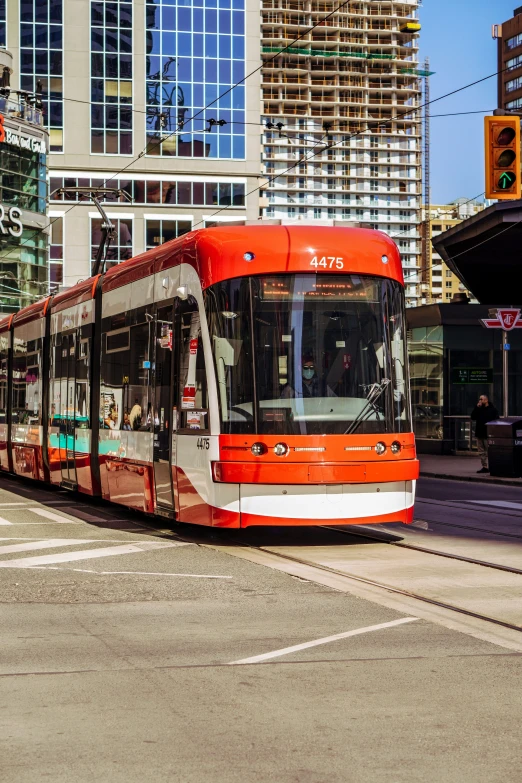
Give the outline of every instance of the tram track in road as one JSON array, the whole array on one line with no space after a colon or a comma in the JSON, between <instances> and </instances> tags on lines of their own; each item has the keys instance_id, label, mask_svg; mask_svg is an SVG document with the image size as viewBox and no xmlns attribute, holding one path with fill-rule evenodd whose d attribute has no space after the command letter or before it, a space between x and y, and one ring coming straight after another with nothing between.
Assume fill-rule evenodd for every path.
<instances>
[{"instance_id":1,"label":"tram track in road","mask_svg":"<svg viewBox=\"0 0 522 783\"><path fill-rule=\"evenodd\" d=\"M374 536L364 532L353 532L337 528L326 526L326 529L333 530L341 534L359 538L363 538L392 546L411 550L468 563L472 565L476 565L516 574L522 575L522 569L490 562L455 554L407 543L403 541L394 541L378 536ZM491 532L476 528L481 532ZM397 534L391 533L387 535L395 536Z\"/></svg>"},{"instance_id":2,"label":"tram track in road","mask_svg":"<svg viewBox=\"0 0 522 783\"><path fill-rule=\"evenodd\" d=\"M228 540L238 546L269 555L282 561L301 565L319 572L328 573L344 579L348 582L355 582L361 585L382 590L397 596L421 602L428 605L490 624L522 633L522 626L477 612L443 601L353 573L335 568L327 565L286 553L279 552L271 547L257 545L237 539L229 538ZM498 568L493 564L488 564L472 560L474 559L457 558L470 564ZM522 576L522 570L501 567L497 570L506 570ZM340 533L344 532L334 527L327 528L321 527L321 530L328 529ZM360 537L366 537L358 533L350 534L347 530L345 534ZM419 549L430 554L437 555L441 553ZM380 543L388 543L381 540Z\"/></svg>"}]
</instances>

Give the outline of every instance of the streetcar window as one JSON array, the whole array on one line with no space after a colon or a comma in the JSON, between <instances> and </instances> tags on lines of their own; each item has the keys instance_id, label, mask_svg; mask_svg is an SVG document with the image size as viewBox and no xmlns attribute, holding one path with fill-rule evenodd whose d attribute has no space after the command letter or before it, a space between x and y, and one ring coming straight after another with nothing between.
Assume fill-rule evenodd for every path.
<instances>
[{"instance_id":1,"label":"streetcar window","mask_svg":"<svg viewBox=\"0 0 522 783\"><path fill-rule=\"evenodd\" d=\"M198 311L181 313L181 334L179 380L178 396L179 394L180 429L195 432L209 430L207 381L201 330L201 319Z\"/></svg>"},{"instance_id":2,"label":"streetcar window","mask_svg":"<svg viewBox=\"0 0 522 783\"><path fill-rule=\"evenodd\" d=\"M122 331L104 335L106 348L102 354L101 369L100 426L104 429L119 430L150 431L152 422L150 389L151 383L151 355L152 337L150 322L136 325Z\"/></svg>"},{"instance_id":3,"label":"streetcar window","mask_svg":"<svg viewBox=\"0 0 522 783\"><path fill-rule=\"evenodd\" d=\"M13 424L26 425L41 425L42 405L42 373L43 323L38 320L21 326L15 329L13 345L12 382L12 416Z\"/></svg>"},{"instance_id":4,"label":"streetcar window","mask_svg":"<svg viewBox=\"0 0 522 783\"><path fill-rule=\"evenodd\" d=\"M7 420L7 415L8 401L7 397L8 381L8 361L9 333L5 331L0 337L0 423L4 424Z\"/></svg>"},{"instance_id":5,"label":"streetcar window","mask_svg":"<svg viewBox=\"0 0 522 783\"><path fill-rule=\"evenodd\" d=\"M231 433L288 434L332 434L400 432L409 430L409 409L402 287L393 281L361 275L296 274L239 278L214 285L205 292L218 393L222 431Z\"/></svg>"}]
</instances>

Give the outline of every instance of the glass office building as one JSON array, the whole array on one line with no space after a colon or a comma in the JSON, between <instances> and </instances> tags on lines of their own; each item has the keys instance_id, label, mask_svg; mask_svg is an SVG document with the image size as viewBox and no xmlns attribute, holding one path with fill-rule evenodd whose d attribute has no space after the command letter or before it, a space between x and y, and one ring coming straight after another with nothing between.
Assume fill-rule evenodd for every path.
<instances>
[{"instance_id":1,"label":"glass office building","mask_svg":"<svg viewBox=\"0 0 522 783\"><path fill-rule=\"evenodd\" d=\"M0 96L0 114L2 118L2 126L0 130L0 314L16 312L21 307L29 305L49 291L48 269L47 166L48 134L44 129L42 111L27 102L21 95L5 91ZM10 53L3 49L0 53L0 68L12 73L12 58Z\"/></svg>"},{"instance_id":2,"label":"glass office building","mask_svg":"<svg viewBox=\"0 0 522 783\"><path fill-rule=\"evenodd\" d=\"M245 0L165 0L147 4L146 58L147 122L148 155L244 159L245 154L245 86L241 84L233 89L233 85L243 81L245 74ZM217 134L207 130L215 126L212 121L224 123ZM174 133L178 127L183 129L180 134Z\"/></svg>"},{"instance_id":3,"label":"glass office building","mask_svg":"<svg viewBox=\"0 0 522 783\"><path fill-rule=\"evenodd\" d=\"M41 89L45 116L50 136L50 148L52 152L63 152L63 8L64 0L20 0L20 88L32 93Z\"/></svg>"},{"instance_id":4,"label":"glass office building","mask_svg":"<svg viewBox=\"0 0 522 783\"><path fill-rule=\"evenodd\" d=\"M258 72L260 45L259 4L253 0L90 0L74 4L61 0L6 0L5 14L0 0L0 41L19 55L21 67L19 82L12 85L30 91L41 90L45 124L50 133L49 168L51 179L49 214L52 223L50 241L50 279L52 289L73 284L89 275L100 232L99 215L94 204L73 194L58 197L52 194L57 187L87 186L121 188L131 199L110 195L104 199L107 212L117 228L117 238L108 254L108 263L116 263L189 230L228 220L255 220L259 217L260 150L260 77Z\"/></svg>"}]
</instances>

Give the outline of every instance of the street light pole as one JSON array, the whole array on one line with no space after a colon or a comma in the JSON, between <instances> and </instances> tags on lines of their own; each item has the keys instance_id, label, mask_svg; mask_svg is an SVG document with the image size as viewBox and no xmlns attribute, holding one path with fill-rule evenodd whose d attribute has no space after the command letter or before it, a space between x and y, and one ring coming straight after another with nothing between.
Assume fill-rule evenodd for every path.
<instances>
[{"instance_id":1,"label":"street light pole","mask_svg":"<svg viewBox=\"0 0 522 783\"><path fill-rule=\"evenodd\" d=\"M508 417L508 358L509 352L507 347L508 343L508 334L506 330L503 330L503 342L502 346L503 350L503 417Z\"/></svg>"}]
</instances>

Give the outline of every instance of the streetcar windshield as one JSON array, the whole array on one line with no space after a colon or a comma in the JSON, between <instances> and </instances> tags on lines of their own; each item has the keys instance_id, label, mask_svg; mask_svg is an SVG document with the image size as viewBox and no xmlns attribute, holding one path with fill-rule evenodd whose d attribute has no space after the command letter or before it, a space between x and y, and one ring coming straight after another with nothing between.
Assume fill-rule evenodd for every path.
<instances>
[{"instance_id":1,"label":"streetcar windshield","mask_svg":"<svg viewBox=\"0 0 522 783\"><path fill-rule=\"evenodd\" d=\"M222 432L268 434L362 434L410 431L410 426L402 287L394 281L369 276L351 275L298 274L240 278L222 282L207 289L207 308L218 391Z\"/></svg>"}]
</instances>

